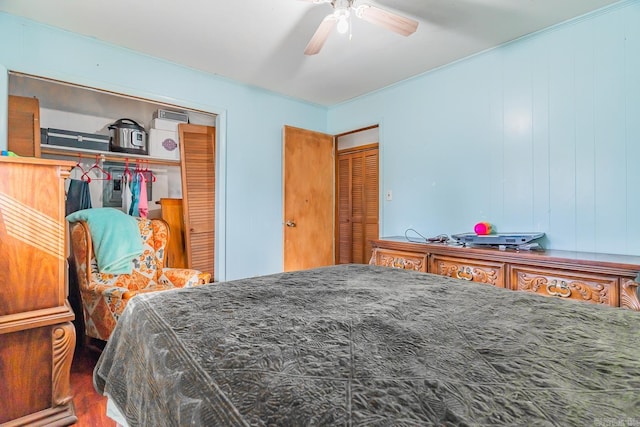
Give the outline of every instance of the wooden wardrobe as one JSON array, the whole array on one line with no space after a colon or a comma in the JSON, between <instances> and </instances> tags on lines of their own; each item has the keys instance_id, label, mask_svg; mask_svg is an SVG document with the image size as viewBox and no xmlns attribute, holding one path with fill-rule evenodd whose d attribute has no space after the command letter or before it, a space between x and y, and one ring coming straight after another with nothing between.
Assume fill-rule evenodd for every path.
<instances>
[{"instance_id":1,"label":"wooden wardrobe","mask_svg":"<svg viewBox=\"0 0 640 427\"><path fill-rule=\"evenodd\" d=\"M32 158L4 157L0 158L0 408L0 425L69 425L76 422L70 386L70 373L76 338L73 324L74 314L67 299L65 240L64 181L73 166L73 162Z\"/></svg>"}]
</instances>

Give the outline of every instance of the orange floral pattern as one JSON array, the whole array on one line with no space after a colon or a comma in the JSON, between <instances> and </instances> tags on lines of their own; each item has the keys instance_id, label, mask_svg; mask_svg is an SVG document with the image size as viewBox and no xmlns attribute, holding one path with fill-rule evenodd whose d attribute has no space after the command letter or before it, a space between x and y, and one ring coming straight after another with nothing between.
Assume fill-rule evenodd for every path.
<instances>
[{"instance_id":1,"label":"orange floral pattern","mask_svg":"<svg viewBox=\"0 0 640 427\"><path fill-rule=\"evenodd\" d=\"M97 262L91 246L89 230L86 222L71 223L71 245L75 260L79 286L82 301L86 336L107 341L129 299L139 293L159 291L175 288L195 286L210 282L211 277L209 273L191 269L171 268L164 267L165 259L165 252L169 239L169 227L163 220L137 218L144 252L137 258L132 260L132 273L116 275L99 272Z\"/></svg>"}]
</instances>

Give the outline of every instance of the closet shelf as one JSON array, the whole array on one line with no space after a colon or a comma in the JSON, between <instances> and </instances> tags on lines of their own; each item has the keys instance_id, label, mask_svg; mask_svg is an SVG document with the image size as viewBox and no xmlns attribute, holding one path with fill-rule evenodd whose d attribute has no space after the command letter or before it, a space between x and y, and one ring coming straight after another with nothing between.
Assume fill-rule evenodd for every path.
<instances>
[{"instance_id":1,"label":"closet shelf","mask_svg":"<svg viewBox=\"0 0 640 427\"><path fill-rule=\"evenodd\" d=\"M49 144L40 144L42 154L56 155L70 157L76 157L81 153L84 157L86 154L89 158L96 155L100 155L105 161L123 162L127 159L136 161L138 159L143 160L149 164L176 166L180 166L180 160L161 159L143 155L115 152L108 152L86 149L82 150L72 147L53 146Z\"/></svg>"}]
</instances>

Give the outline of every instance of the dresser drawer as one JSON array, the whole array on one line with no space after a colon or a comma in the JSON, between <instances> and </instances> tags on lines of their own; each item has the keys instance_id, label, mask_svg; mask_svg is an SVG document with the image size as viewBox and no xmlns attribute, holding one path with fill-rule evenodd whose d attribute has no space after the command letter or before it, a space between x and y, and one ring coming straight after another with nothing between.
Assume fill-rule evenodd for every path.
<instances>
[{"instance_id":1,"label":"dresser drawer","mask_svg":"<svg viewBox=\"0 0 640 427\"><path fill-rule=\"evenodd\" d=\"M633 279L629 278L621 278L620 289L620 307L621 307L633 310L640 311L640 302L638 299L638 288L639 284Z\"/></svg>"},{"instance_id":2,"label":"dresser drawer","mask_svg":"<svg viewBox=\"0 0 640 427\"><path fill-rule=\"evenodd\" d=\"M427 255L425 254L374 248L370 264L375 265L396 268L419 271L423 272L427 272Z\"/></svg>"},{"instance_id":3,"label":"dresser drawer","mask_svg":"<svg viewBox=\"0 0 640 427\"><path fill-rule=\"evenodd\" d=\"M592 275L549 269L542 269L513 266L511 272L511 285L513 290L527 291L542 295L606 305L618 306L618 277Z\"/></svg>"},{"instance_id":4,"label":"dresser drawer","mask_svg":"<svg viewBox=\"0 0 640 427\"><path fill-rule=\"evenodd\" d=\"M492 262L466 259L451 257L431 255L430 266L429 272L464 280L488 284L499 287L505 288L505 263Z\"/></svg>"}]
</instances>

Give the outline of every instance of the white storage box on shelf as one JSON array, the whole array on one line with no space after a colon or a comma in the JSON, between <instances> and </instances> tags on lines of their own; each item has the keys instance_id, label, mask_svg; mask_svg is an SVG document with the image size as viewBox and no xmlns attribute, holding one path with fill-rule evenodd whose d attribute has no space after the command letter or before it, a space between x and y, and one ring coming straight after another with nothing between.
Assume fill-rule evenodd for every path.
<instances>
[{"instance_id":1,"label":"white storage box on shelf","mask_svg":"<svg viewBox=\"0 0 640 427\"><path fill-rule=\"evenodd\" d=\"M149 132L149 153L150 157L172 160L180 160L180 151L177 131L166 130L164 129L151 128Z\"/></svg>"},{"instance_id":2,"label":"white storage box on shelf","mask_svg":"<svg viewBox=\"0 0 640 427\"><path fill-rule=\"evenodd\" d=\"M178 132L178 125L182 123L188 123L186 122L172 120L166 119L156 118L151 121L151 129L165 130L174 132Z\"/></svg>"}]
</instances>

